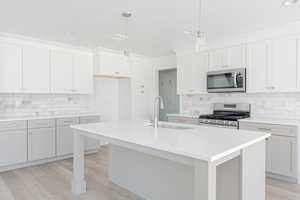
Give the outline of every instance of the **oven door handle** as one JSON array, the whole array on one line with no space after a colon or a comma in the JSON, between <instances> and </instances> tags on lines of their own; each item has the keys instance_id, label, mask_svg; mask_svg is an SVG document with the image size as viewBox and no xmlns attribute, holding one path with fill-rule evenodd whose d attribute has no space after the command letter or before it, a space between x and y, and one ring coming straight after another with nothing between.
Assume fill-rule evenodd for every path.
<instances>
[{"instance_id":1,"label":"oven door handle","mask_svg":"<svg viewBox=\"0 0 300 200\"><path fill-rule=\"evenodd\" d=\"M234 88L237 88L238 86L237 82L238 74L239 73L234 73L233 82L234 80Z\"/></svg>"}]
</instances>

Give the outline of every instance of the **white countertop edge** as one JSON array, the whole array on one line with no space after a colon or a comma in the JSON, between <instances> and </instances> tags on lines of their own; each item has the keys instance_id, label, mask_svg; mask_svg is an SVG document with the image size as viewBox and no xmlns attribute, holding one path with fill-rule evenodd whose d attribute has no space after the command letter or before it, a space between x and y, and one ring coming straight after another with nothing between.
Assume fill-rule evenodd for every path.
<instances>
[{"instance_id":1,"label":"white countertop edge","mask_svg":"<svg viewBox=\"0 0 300 200\"><path fill-rule=\"evenodd\" d=\"M151 146L147 146L142 144L137 144L130 141L125 140L121 140L118 138L110 137L102 135L101 134L101 133L84 128L82 128L80 124L76 125L71 125L70 127L77 130L85 132L87 132L87 134L94 134L99 135L99 137L109 140L114 140L122 142L125 142L133 145L144 146L144 147L153 149L170 153L195 159L201 160L209 162L214 162L235 152L252 145L265 139L271 136L271 134L266 133L262 136L256 139L251 141L228 150L224 152L211 157L203 156L181 152L163 148L159 148ZM198 127L194 126L192 126L196 128Z\"/></svg>"},{"instance_id":2,"label":"white countertop edge","mask_svg":"<svg viewBox=\"0 0 300 200\"><path fill-rule=\"evenodd\" d=\"M96 113L78 113L80 114L75 114L57 115L45 116L29 117L14 117L0 118L0 122L18 121L38 120L45 119L57 119L64 118L81 117L96 116L100 116L100 114Z\"/></svg>"},{"instance_id":3,"label":"white countertop edge","mask_svg":"<svg viewBox=\"0 0 300 200\"><path fill-rule=\"evenodd\" d=\"M240 122L258 123L260 123L271 124L278 125L295 126L300 127L300 120L294 119L278 119L262 118L247 118L238 120Z\"/></svg>"}]
</instances>

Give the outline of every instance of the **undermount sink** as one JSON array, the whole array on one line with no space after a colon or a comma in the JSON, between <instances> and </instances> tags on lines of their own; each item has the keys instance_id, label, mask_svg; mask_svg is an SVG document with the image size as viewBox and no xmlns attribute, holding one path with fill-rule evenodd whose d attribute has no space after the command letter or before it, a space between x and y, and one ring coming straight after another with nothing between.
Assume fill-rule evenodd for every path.
<instances>
[{"instance_id":1,"label":"undermount sink","mask_svg":"<svg viewBox=\"0 0 300 200\"><path fill-rule=\"evenodd\" d=\"M186 126L182 125L174 124L167 124L161 123L163 124L158 124L158 128L164 128L173 129L182 130L189 129L193 129L193 127ZM147 123L147 126L152 126L154 129L154 127L153 123Z\"/></svg>"}]
</instances>

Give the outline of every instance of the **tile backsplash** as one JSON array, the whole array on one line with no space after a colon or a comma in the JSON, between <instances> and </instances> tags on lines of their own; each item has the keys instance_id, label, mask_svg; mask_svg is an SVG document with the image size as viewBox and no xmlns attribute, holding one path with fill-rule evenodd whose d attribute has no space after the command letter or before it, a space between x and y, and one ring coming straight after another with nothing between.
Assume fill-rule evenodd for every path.
<instances>
[{"instance_id":1,"label":"tile backsplash","mask_svg":"<svg viewBox=\"0 0 300 200\"><path fill-rule=\"evenodd\" d=\"M90 110L90 96L86 95L53 95L47 94L43 95L31 94L0 94L0 117L16 117L21 116L44 115L50 115L73 114L91 111Z\"/></svg>"},{"instance_id":2,"label":"tile backsplash","mask_svg":"<svg viewBox=\"0 0 300 200\"><path fill-rule=\"evenodd\" d=\"M181 97L182 103L181 102L182 108L181 112L190 114L195 115L211 113L213 108L212 109L212 104L217 102L224 103L247 103L251 104L251 117L265 118L288 119L300 119L300 93L293 93L259 94L249 94L233 93L231 94L217 94L195 95L185 95Z\"/></svg>"}]
</instances>

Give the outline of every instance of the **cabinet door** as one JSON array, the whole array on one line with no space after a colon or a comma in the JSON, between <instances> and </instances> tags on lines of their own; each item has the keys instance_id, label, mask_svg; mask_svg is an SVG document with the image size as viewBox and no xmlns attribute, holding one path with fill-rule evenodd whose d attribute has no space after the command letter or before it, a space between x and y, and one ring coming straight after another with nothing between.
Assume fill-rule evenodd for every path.
<instances>
[{"instance_id":1,"label":"cabinet door","mask_svg":"<svg viewBox=\"0 0 300 200\"><path fill-rule=\"evenodd\" d=\"M10 131L0 132L0 166L12 165L15 164L22 163L27 161L27 131L25 130L21 130L17 131Z\"/></svg>"},{"instance_id":2,"label":"cabinet door","mask_svg":"<svg viewBox=\"0 0 300 200\"><path fill-rule=\"evenodd\" d=\"M130 66L128 60L127 61L128 58L121 54L114 53L110 52L103 52L105 51L98 53L97 64L98 65L96 68L97 75L114 76L130 77Z\"/></svg>"},{"instance_id":3,"label":"cabinet door","mask_svg":"<svg viewBox=\"0 0 300 200\"><path fill-rule=\"evenodd\" d=\"M56 156L55 155L55 129L53 128L42 128L38 129L29 129L28 132L28 159L31 161L48 158Z\"/></svg>"},{"instance_id":4,"label":"cabinet door","mask_svg":"<svg viewBox=\"0 0 300 200\"><path fill-rule=\"evenodd\" d=\"M231 68L241 68L246 67L245 60L245 46L243 45L239 45L235 46L232 46L227 48L227 54L228 58L227 59L228 63L228 67Z\"/></svg>"},{"instance_id":5,"label":"cabinet door","mask_svg":"<svg viewBox=\"0 0 300 200\"><path fill-rule=\"evenodd\" d=\"M8 44L0 43L0 92L8 93L13 92L20 92L21 86L21 76L22 56L22 51L21 47L13 45Z\"/></svg>"},{"instance_id":6,"label":"cabinet door","mask_svg":"<svg viewBox=\"0 0 300 200\"><path fill-rule=\"evenodd\" d=\"M100 144L99 140L90 138L88 137L86 137L85 140L85 150L96 150L98 149ZM80 124L91 123L96 123L100 121L99 116L93 116L91 117L80 117Z\"/></svg>"},{"instance_id":7,"label":"cabinet door","mask_svg":"<svg viewBox=\"0 0 300 200\"><path fill-rule=\"evenodd\" d=\"M266 149L267 147L266 153L267 151L266 160L266 171L269 172L286 176L294 177L296 174L296 164L295 160L296 156L295 157L296 147L296 143L294 138L290 137L276 136L273 135L268 139Z\"/></svg>"},{"instance_id":8,"label":"cabinet door","mask_svg":"<svg viewBox=\"0 0 300 200\"><path fill-rule=\"evenodd\" d=\"M228 63L228 53L226 49L225 48L223 49L219 49L211 51L209 55L209 69L210 71L214 71L221 70L229 68Z\"/></svg>"},{"instance_id":9,"label":"cabinet door","mask_svg":"<svg viewBox=\"0 0 300 200\"><path fill-rule=\"evenodd\" d=\"M207 91L207 76L209 60L209 56L208 53L198 53L200 54L195 54L195 63L193 69L192 77L194 81L194 84L193 82L195 92L200 93L206 93Z\"/></svg>"},{"instance_id":10,"label":"cabinet door","mask_svg":"<svg viewBox=\"0 0 300 200\"><path fill-rule=\"evenodd\" d=\"M193 73L194 63L195 56L192 54L184 54L186 55L181 55L177 56L177 60L178 70L177 69L178 77L178 85L179 89L178 90L179 94L186 94L195 92L194 85Z\"/></svg>"},{"instance_id":11,"label":"cabinet door","mask_svg":"<svg viewBox=\"0 0 300 200\"><path fill-rule=\"evenodd\" d=\"M58 156L67 155L73 153L73 130L68 126L64 126L66 127L57 127L57 136L56 134L57 142L57 154Z\"/></svg>"},{"instance_id":12,"label":"cabinet door","mask_svg":"<svg viewBox=\"0 0 300 200\"><path fill-rule=\"evenodd\" d=\"M247 90L250 92L263 92L267 90L268 89L267 84L267 78L269 59L269 42L265 41L261 41L261 42L252 43L248 45L248 52L247 56L248 60L247 75L248 86Z\"/></svg>"},{"instance_id":13,"label":"cabinet door","mask_svg":"<svg viewBox=\"0 0 300 200\"><path fill-rule=\"evenodd\" d=\"M271 48L271 62L270 66L271 86L277 91L296 91L297 85L297 38L289 37L277 39L272 41Z\"/></svg>"},{"instance_id":14,"label":"cabinet door","mask_svg":"<svg viewBox=\"0 0 300 200\"><path fill-rule=\"evenodd\" d=\"M88 54L80 53L78 53L74 55L73 66L73 90L75 93L84 94L89 94L93 92L93 62L92 55Z\"/></svg>"},{"instance_id":15,"label":"cabinet door","mask_svg":"<svg viewBox=\"0 0 300 200\"><path fill-rule=\"evenodd\" d=\"M23 71L22 75L23 79L23 87L24 92L37 93L49 93L50 91L50 55L49 50L45 48L29 47L23 47Z\"/></svg>"},{"instance_id":16,"label":"cabinet door","mask_svg":"<svg viewBox=\"0 0 300 200\"><path fill-rule=\"evenodd\" d=\"M51 92L54 93L72 93L73 91L73 57L72 53L64 51L60 51L54 50L52 51L51 52L51 59L50 64L51 62Z\"/></svg>"}]
</instances>

